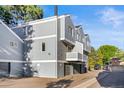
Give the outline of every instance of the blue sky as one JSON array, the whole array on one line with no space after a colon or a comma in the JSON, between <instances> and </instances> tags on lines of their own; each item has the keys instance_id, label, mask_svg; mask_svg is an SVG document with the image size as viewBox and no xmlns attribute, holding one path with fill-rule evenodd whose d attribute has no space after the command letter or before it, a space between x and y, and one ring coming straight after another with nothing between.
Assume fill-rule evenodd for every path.
<instances>
[{"instance_id":1,"label":"blue sky","mask_svg":"<svg viewBox=\"0 0 124 93\"><path fill-rule=\"evenodd\" d=\"M108 44L110 45L114 45L124 50L124 6L92 6L80 5L82 6L76 5L61 5L63 6L58 6L58 11L59 15L66 14L70 14L75 25L77 25L81 24L83 26L84 32L89 34L91 42L91 45L96 48L97 48L102 45ZM46 17L53 16L54 14L54 6L47 5L49 6L41 6L44 10L44 17Z\"/></svg>"}]
</instances>

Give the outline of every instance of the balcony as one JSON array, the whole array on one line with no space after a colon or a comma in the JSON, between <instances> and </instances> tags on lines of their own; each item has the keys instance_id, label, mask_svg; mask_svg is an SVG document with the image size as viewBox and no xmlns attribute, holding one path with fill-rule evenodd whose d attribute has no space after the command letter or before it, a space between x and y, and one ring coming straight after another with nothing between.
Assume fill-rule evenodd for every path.
<instances>
[{"instance_id":1,"label":"balcony","mask_svg":"<svg viewBox=\"0 0 124 93\"><path fill-rule=\"evenodd\" d=\"M84 54L83 55L83 62L87 62L88 60L88 56Z\"/></svg>"},{"instance_id":2,"label":"balcony","mask_svg":"<svg viewBox=\"0 0 124 93\"><path fill-rule=\"evenodd\" d=\"M71 34L66 31L62 31L61 33L60 40L62 40L64 42L73 46L75 45L75 39Z\"/></svg>"},{"instance_id":3,"label":"balcony","mask_svg":"<svg viewBox=\"0 0 124 93\"><path fill-rule=\"evenodd\" d=\"M83 55L77 52L67 52L66 55L66 61L82 61Z\"/></svg>"}]
</instances>

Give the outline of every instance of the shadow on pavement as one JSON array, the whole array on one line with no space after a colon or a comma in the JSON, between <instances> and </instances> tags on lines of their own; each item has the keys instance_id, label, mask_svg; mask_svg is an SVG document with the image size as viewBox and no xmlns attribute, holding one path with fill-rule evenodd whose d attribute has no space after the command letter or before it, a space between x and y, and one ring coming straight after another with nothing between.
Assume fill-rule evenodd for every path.
<instances>
[{"instance_id":1,"label":"shadow on pavement","mask_svg":"<svg viewBox=\"0 0 124 93\"><path fill-rule=\"evenodd\" d=\"M66 88L74 81L72 80L67 79L69 80L62 79L64 80L60 80L55 82L51 82L47 84L47 88Z\"/></svg>"},{"instance_id":2,"label":"shadow on pavement","mask_svg":"<svg viewBox=\"0 0 124 93\"><path fill-rule=\"evenodd\" d=\"M97 78L96 78L101 87L110 88L124 88L124 72L117 71L115 72L108 72L104 71L100 73L99 73Z\"/></svg>"}]
</instances>

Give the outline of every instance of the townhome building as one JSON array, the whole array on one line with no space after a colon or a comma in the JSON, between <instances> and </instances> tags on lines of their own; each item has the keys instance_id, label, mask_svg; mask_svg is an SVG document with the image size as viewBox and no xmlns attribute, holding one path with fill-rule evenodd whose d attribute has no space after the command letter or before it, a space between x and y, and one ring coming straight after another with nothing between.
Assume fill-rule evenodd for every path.
<instances>
[{"instance_id":1,"label":"townhome building","mask_svg":"<svg viewBox=\"0 0 124 93\"><path fill-rule=\"evenodd\" d=\"M90 51L90 42L89 35L84 33L83 29L81 25L75 26L72 21L70 15L63 15L59 16L55 16L42 19L35 20L16 27L13 27L12 29L14 36L16 32L16 39L19 39L20 45L18 44L17 50L19 47L20 53L20 59L19 59L23 64L20 65L17 71L22 71L22 74L35 76L40 77L46 77L57 78L62 77L66 75L71 75L79 73L83 73L87 70L86 69L88 58L88 54ZM13 66L11 67L10 65L9 70L10 68L13 73L15 71ZM10 43L11 41L6 41ZM11 57L12 58L14 59L11 60L17 60ZM11 61L10 59L10 63L12 63ZM14 43L13 38L12 40Z\"/></svg>"},{"instance_id":2,"label":"townhome building","mask_svg":"<svg viewBox=\"0 0 124 93\"><path fill-rule=\"evenodd\" d=\"M0 22L0 76L19 76L23 73L23 69L22 69L24 61L23 54L23 49L24 41L17 35L5 24L1 21Z\"/></svg>"}]
</instances>

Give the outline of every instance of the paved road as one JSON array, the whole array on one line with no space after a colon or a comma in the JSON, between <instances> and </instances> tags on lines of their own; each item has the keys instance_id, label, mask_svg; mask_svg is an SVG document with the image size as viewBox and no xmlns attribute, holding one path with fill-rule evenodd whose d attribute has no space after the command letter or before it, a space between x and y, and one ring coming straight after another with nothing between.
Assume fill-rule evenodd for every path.
<instances>
[{"instance_id":1,"label":"paved road","mask_svg":"<svg viewBox=\"0 0 124 93\"><path fill-rule=\"evenodd\" d=\"M120 67L115 68L118 70L115 70L115 69L111 72L104 71L99 73L98 76L88 80L88 81L85 82L75 87L78 88L124 88L124 69L121 68L120 70Z\"/></svg>"},{"instance_id":2,"label":"paved road","mask_svg":"<svg viewBox=\"0 0 124 93\"><path fill-rule=\"evenodd\" d=\"M98 84L99 83L101 87L110 88L108 87L113 88L124 88L124 72L110 72L109 75L104 78L105 79L98 80Z\"/></svg>"},{"instance_id":3,"label":"paved road","mask_svg":"<svg viewBox=\"0 0 124 93\"><path fill-rule=\"evenodd\" d=\"M108 72L108 74L105 78L101 79L98 80L98 84L99 83L101 87L110 88L108 87L113 88L124 88L124 66L120 66L122 65L118 66L113 66L111 67L112 71L113 72ZM101 74L102 76L102 73Z\"/></svg>"}]
</instances>

